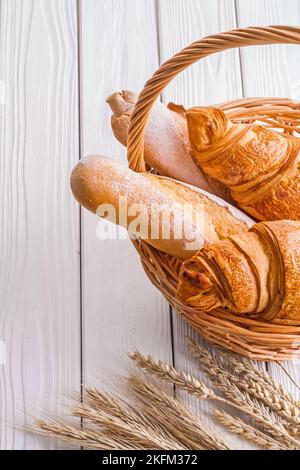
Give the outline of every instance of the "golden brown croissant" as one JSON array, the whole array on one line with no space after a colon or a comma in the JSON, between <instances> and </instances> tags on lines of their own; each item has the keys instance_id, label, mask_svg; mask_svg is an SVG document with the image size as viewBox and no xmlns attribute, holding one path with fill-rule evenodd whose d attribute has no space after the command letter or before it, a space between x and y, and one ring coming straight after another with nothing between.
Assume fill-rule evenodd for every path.
<instances>
[{"instance_id":1,"label":"golden brown croissant","mask_svg":"<svg viewBox=\"0 0 300 470\"><path fill-rule=\"evenodd\" d=\"M300 139L290 135L285 136L260 125L233 124L219 108L192 108L186 112L192 153L195 161L204 172L224 184L230 189L232 200L236 202L238 206L259 220L300 219Z\"/></svg>"},{"instance_id":2,"label":"golden brown croissant","mask_svg":"<svg viewBox=\"0 0 300 470\"><path fill-rule=\"evenodd\" d=\"M261 222L256 224L246 233L241 233L237 236L232 236L225 240L214 243L202 249L190 259L185 261L182 266L177 294L179 298L189 305L207 311L222 308L236 314L249 314L256 315L266 320L300 320L300 221L293 221L283 220L281 221Z\"/></svg>"}]
</instances>

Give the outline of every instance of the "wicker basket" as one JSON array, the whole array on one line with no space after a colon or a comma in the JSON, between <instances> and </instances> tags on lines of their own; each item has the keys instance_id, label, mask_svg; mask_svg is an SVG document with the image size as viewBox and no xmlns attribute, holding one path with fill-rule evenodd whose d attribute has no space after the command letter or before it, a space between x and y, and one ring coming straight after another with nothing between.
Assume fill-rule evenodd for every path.
<instances>
[{"instance_id":1,"label":"wicker basket","mask_svg":"<svg viewBox=\"0 0 300 470\"><path fill-rule=\"evenodd\" d=\"M181 261L156 250L140 240L135 240L134 244L139 254L146 273L152 283L157 287L172 306L204 337L211 342L249 357L266 361L300 358L300 322L291 321L271 322L262 321L244 316L233 315L222 308L208 313L184 305L175 297ZM143 154L143 146L144 130L151 107L161 92L177 74L198 60L212 54L233 48L255 45L278 44L300 44L300 28L284 26L274 26L262 28L249 28L231 31L207 37L190 45L163 64L146 84L139 97L131 117L128 141L128 159L130 168L138 172L146 172ZM300 133L300 103L285 99L254 98L235 101L219 105L231 119L237 122L248 122L259 121L268 126L281 130L286 133Z\"/></svg>"}]
</instances>

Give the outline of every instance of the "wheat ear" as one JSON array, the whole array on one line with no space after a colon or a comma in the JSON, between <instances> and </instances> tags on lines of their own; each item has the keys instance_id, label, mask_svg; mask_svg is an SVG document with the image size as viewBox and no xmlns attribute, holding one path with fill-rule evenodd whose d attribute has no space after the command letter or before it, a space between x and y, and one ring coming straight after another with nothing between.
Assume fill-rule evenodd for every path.
<instances>
[{"instance_id":1,"label":"wheat ear","mask_svg":"<svg viewBox=\"0 0 300 470\"><path fill-rule=\"evenodd\" d=\"M287 450L288 448L284 445L257 429L247 423L238 417L234 417L227 413L223 411L219 410L215 410L214 413L217 419L220 423L226 427L233 433L238 435L243 438L248 440L264 449L273 450Z\"/></svg>"},{"instance_id":2,"label":"wheat ear","mask_svg":"<svg viewBox=\"0 0 300 470\"><path fill-rule=\"evenodd\" d=\"M126 441L118 441L102 433L100 434L94 431L85 429L77 426L73 426L57 420L53 421L35 420L37 427L34 431L45 437L53 437L70 444L74 444L81 445L88 448L103 450L133 450L141 448L139 446L133 447L132 444L128 445Z\"/></svg>"},{"instance_id":3,"label":"wheat ear","mask_svg":"<svg viewBox=\"0 0 300 470\"><path fill-rule=\"evenodd\" d=\"M130 386L135 393L135 397L140 406L146 414L150 414L162 425L168 428L171 433L175 436L177 440L181 442L190 449L199 450L204 449L219 450L226 450L230 448L222 439L218 437L209 429L205 425L200 419L192 414L188 408L168 394L154 386L154 384L146 381L139 376L132 376L129 378Z\"/></svg>"},{"instance_id":4,"label":"wheat ear","mask_svg":"<svg viewBox=\"0 0 300 470\"><path fill-rule=\"evenodd\" d=\"M152 375L161 380L174 383L178 388L184 390L188 393L195 396L200 399L208 398L213 399L218 399L214 391L208 388L204 383L184 372L179 372L172 366L161 361L156 361L150 356L145 356L137 351L129 354L129 356L141 370L148 374Z\"/></svg>"},{"instance_id":5,"label":"wheat ear","mask_svg":"<svg viewBox=\"0 0 300 470\"><path fill-rule=\"evenodd\" d=\"M300 418L298 409L291 401L286 401L286 394L282 394L279 387L275 383L272 386L273 380L268 380L268 374L256 373L261 371L248 363L252 361L237 363L237 367L233 370L228 368L232 363L226 364L203 347L189 338L189 348L194 357L196 357L202 368L208 375L211 380L218 385L219 384L224 388L225 378L230 386L233 382L238 388L260 400L284 420L284 426L295 435L299 433ZM232 392L229 385L229 395L230 397Z\"/></svg>"},{"instance_id":6,"label":"wheat ear","mask_svg":"<svg viewBox=\"0 0 300 470\"><path fill-rule=\"evenodd\" d=\"M270 393L281 397L281 399L285 401L286 406L290 407L292 415L296 416L300 416L300 402L296 400L290 393L286 392L281 384L277 384L271 376L266 372L258 368L253 361L243 356L238 356L235 354L224 352L222 355L226 360L232 372L239 376L243 375L247 377L260 385L264 386L266 390ZM280 364L281 368L283 366Z\"/></svg>"},{"instance_id":7,"label":"wheat ear","mask_svg":"<svg viewBox=\"0 0 300 470\"><path fill-rule=\"evenodd\" d=\"M220 376L217 385L218 387L226 396L230 398L229 404L235 403L239 409L254 420L263 430L267 432L275 439L283 442L286 447L293 450L300 448L300 442L295 439L294 437L289 434L281 420L268 409L265 405L261 403L255 398L250 396L245 390L241 390L233 383L228 379L226 377Z\"/></svg>"},{"instance_id":8,"label":"wheat ear","mask_svg":"<svg viewBox=\"0 0 300 470\"><path fill-rule=\"evenodd\" d=\"M164 439L151 429L144 426L145 425L136 421L133 423L128 423L102 410L93 408L84 404L78 404L73 410L72 415L83 418L99 425L103 429L105 433L109 432L110 434L123 439L135 445L139 445L143 448L164 449L169 450L173 449L182 450L182 446L175 442L170 440Z\"/></svg>"},{"instance_id":9,"label":"wheat ear","mask_svg":"<svg viewBox=\"0 0 300 470\"><path fill-rule=\"evenodd\" d=\"M142 413L135 407L134 411L132 407L119 398L110 395L101 390L90 387L86 389L87 401L97 410L103 410L127 423L142 425L152 430L165 441L172 441L173 436L160 426L157 423L149 414ZM179 445L175 440L173 443L174 446Z\"/></svg>"},{"instance_id":10,"label":"wheat ear","mask_svg":"<svg viewBox=\"0 0 300 470\"><path fill-rule=\"evenodd\" d=\"M275 421L273 417L266 408L255 400L251 400L251 397L246 392L242 393L238 388L227 379L221 376L217 387L230 399L224 398L218 395L197 379L183 372L179 372L172 366L160 361L155 361L151 356L145 356L138 352L129 354L141 370L162 380L172 382L180 389L184 390L200 399L205 398L222 402L245 413L256 421L274 436L278 435L290 449L299 449L300 443L289 434L281 424Z\"/></svg>"}]
</instances>

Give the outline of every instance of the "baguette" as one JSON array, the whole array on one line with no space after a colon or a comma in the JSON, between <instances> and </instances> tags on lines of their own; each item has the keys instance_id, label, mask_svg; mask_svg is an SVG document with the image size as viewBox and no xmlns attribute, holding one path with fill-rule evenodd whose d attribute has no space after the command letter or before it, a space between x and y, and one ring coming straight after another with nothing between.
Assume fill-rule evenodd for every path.
<instances>
[{"instance_id":1,"label":"baguette","mask_svg":"<svg viewBox=\"0 0 300 470\"><path fill-rule=\"evenodd\" d=\"M198 250L207 245L231 236L246 232L248 228L252 224L252 220L233 207L218 198L203 191L197 191L188 186L164 177L146 174L139 174L132 171L111 158L100 156L89 156L79 162L73 170L71 177L71 186L74 196L81 205L93 212L103 216L127 229L132 236L138 236L159 250L181 259L189 258ZM158 227L153 237L153 227L156 220L153 207L169 214L169 239L164 220L160 215L158 221ZM136 207L143 216L142 223L136 224L137 213L131 210ZM102 204L111 205L114 210L109 214L109 210ZM127 211L121 213L121 207Z\"/></svg>"},{"instance_id":2,"label":"baguette","mask_svg":"<svg viewBox=\"0 0 300 470\"><path fill-rule=\"evenodd\" d=\"M182 106L170 102L167 106L157 101L152 108L145 131L144 150L145 161L150 167L155 169L160 174L192 185L213 193L230 202L229 193L226 187L219 182L203 174L202 170L199 169L192 159L187 126L185 111ZM119 142L127 147L127 137L130 120L130 116L138 97L137 94L131 91L124 91L114 93L106 99L112 111L111 124L114 135Z\"/></svg>"},{"instance_id":3,"label":"baguette","mask_svg":"<svg viewBox=\"0 0 300 470\"><path fill-rule=\"evenodd\" d=\"M71 174L71 185L75 198L86 208L126 228L132 236L139 236L155 248L183 260L177 291L178 298L191 307L206 311L221 309L239 315L250 315L270 321L293 320L300 320L300 222L286 220L255 223L245 215L220 199L205 192L167 178L153 175L135 173L110 158L98 156L90 156L78 163ZM165 238L163 220L159 218L158 236L152 238L152 206L153 202L161 209L169 209L170 219L170 236ZM135 205L140 212L146 207L146 231L141 231L135 222L136 213L130 209ZM121 213L120 196L126 200L126 217ZM176 237L182 220L186 225L181 237ZM189 204L191 210L186 214L185 204ZM201 219L201 224L196 223L199 215ZM115 210L110 213L110 206Z\"/></svg>"},{"instance_id":4,"label":"baguette","mask_svg":"<svg viewBox=\"0 0 300 470\"><path fill-rule=\"evenodd\" d=\"M217 108L191 108L186 113L193 158L197 164L205 173L216 179L228 188L232 199L236 205L258 220L274 220L285 219L300 220L300 139L290 135L283 135L267 128L256 124L234 124L227 118L222 110Z\"/></svg>"}]
</instances>

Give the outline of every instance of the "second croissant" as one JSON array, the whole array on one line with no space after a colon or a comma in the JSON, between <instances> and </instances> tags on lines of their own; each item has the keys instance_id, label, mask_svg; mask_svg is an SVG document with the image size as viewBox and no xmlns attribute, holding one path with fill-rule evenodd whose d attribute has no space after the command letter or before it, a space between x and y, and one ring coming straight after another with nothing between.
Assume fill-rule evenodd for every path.
<instances>
[{"instance_id":1,"label":"second croissant","mask_svg":"<svg viewBox=\"0 0 300 470\"><path fill-rule=\"evenodd\" d=\"M241 208L258 220L274 220L285 219L300 220L300 139L290 135L284 135L257 124L236 124L231 122L220 108L207 108L197 107L189 109L186 113L190 141L194 160L205 173L226 185L230 190L232 199Z\"/></svg>"}]
</instances>

